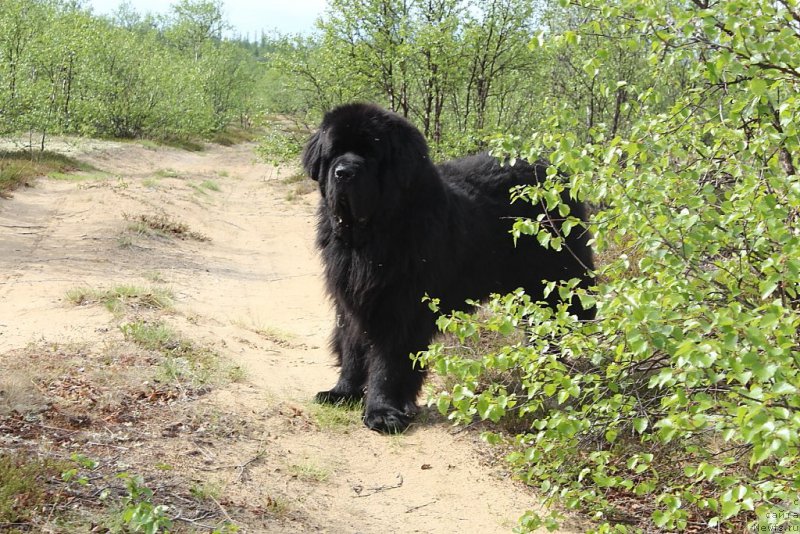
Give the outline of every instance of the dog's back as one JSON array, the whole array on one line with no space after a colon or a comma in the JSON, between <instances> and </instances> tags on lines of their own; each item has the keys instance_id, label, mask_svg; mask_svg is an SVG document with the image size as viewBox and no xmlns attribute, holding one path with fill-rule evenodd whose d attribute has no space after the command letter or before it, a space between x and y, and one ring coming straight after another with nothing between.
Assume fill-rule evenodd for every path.
<instances>
[{"instance_id":1,"label":"dog's back","mask_svg":"<svg viewBox=\"0 0 800 534\"><path fill-rule=\"evenodd\" d=\"M562 217L556 212L547 212L543 205L520 200L511 203L511 191L514 187L540 183L547 179L546 165L517 160L514 165L500 163L496 158L484 153L451 161L438 165L438 170L450 194L451 210L462 212L455 219L463 226L452 230L466 235L458 242L470 244L461 250L463 272L473 281L465 298L483 298L492 293L506 293L522 287L535 299L542 299L543 280L553 281L580 278L586 288L591 283L586 272L594 268L589 233L583 228L576 228L566 237L561 251L543 248L533 237L524 236L515 244L511 231L515 220L522 218L535 219L545 213L544 224L549 226L554 234L560 234ZM586 217L585 205L564 194L562 200L570 206L570 214L582 220ZM577 306L572 310L582 318L591 318L592 312L585 312Z\"/></svg>"}]
</instances>

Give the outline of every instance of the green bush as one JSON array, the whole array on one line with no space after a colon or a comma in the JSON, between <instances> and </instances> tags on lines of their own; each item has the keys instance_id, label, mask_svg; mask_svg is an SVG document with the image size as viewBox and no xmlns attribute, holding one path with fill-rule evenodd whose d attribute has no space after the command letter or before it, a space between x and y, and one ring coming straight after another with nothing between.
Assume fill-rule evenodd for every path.
<instances>
[{"instance_id":1,"label":"green bush","mask_svg":"<svg viewBox=\"0 0 800 534\"><path fill-rule=\"evenodd\" d=\"M114 20L95 16L78 2L54 2L43 0L6 0L0 6L0 133L28 132L43 149L49 134L62 133L129 138L145 137L168 140L205 136L224 129L232 120L248 118L256 99L256 82L264 70L244 44L222 39L217 29L222 20L221 4L190 0L172 6L172 13L164 18L142 17L127 6ZM214 25L206 26L207 19L215 21ZM185 35L193 36L187 45Z\"/></svg>"},{"instance_id":2,"label":"green bush","mask_svg":"<svg viewBox=\"0 0 800 534\"><path fill-rule=\"evenodd\" d=\"M266 133L261 139L256 151L263 160L277 167L291 162L295 162L299 157L303 146L303 142L299 133L288 128L286 125L276 121L266 124ZM302 132L304 137L308 135L306 132Z\"/></svg>"},{"instance_id":3,"label":"green bush","mask_svg":"<svg viewBox=\"0 0 800 534\"><path fill-rule=\"evenodd\" d=\"M578 133L569 106L556 101L546 103L552 117L529 139L496 138L494 151L534 159L546 155L557 170L569 175L572 194L591 201L595 208L590 223L599 259L596 291L581 298L597 305L598 319L581 325L564 311L544 309L521 294L494 298L481 316L457 314L440 319L440 327L466 344L486 331L517 336L478 360L439 345L417 357L420 363L455 378L455 383L430 400L457 422L481 419L525 428L511 439L501 432L486 433L487 440L514 443L509 460L523 479L541 490L550 503L591 512L599 532L654 528L674 530L796 524L799 500L800 360L800 177L797 172L800 65L800 11L789 2L734 1L717 4L625 1L610 3L590 0L573 9L589 22L557 36L541 36L543 47L579 46L583 35L598 35L607 27L636 38L625 45L648 59L655 83L638 87L623 79L598 83L600 93L626 88L628 97L620 109L635 118L624 135L607 122ZM533 246L526 233L551 246L558 236L533 221L520 221L513 228L521 246ZM601 76L611 56L600 46L585 67ZM531 202L557 202L558 196L545 188L517 193ZM529 512L521 519L521 532L556 519ZM672 102L664 94L678 77L686 84ZM568 301L573 291L567 285L551 288ZM584 231L569 219L559 231Z\"/></svg>"}]
</instances>

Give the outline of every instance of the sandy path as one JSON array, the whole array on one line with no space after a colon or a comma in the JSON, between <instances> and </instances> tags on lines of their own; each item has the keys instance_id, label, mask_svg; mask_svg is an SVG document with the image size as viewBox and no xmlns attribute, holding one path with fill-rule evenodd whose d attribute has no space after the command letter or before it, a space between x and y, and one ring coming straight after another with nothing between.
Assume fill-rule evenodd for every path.
<instances>
[{"instance_id":1,"label":"sandy path","mask_svg":"<svg viewBox=\"0 0 800 534\"><path fill-rule=\"evenodd\" d=\"M156 442L151 456L169 458L199 480L210 477L222 485L226 502L270 504L279 495L283 511L256 522L231 516L247 532L412 533L509 533L524 510L535 506L535 497L525 488L507 479L500 469L483 463L473 433L457 433L435 416L400 437L385 437L356 424L342 430L324 430L311 422L309 400L315 392L333 385L336 375L325 343L333 315L323 294L319 264L313 246L315 192L288 200L289 187L275 170L254 160L252 146L212 147L201 153L108 143L83 152L80 157L108 173L108 178L72 182L44 180L0 203L0 356L32 342L102 344L118 334L109 313L101 307L72 307L63 302L66 291L77 286L106 287L115 283L144 283L156 273L176 294L176 311L169 319L184 335L211 346L248 370L245 382L218 390L204 400L206 412L218 414L223 423L244 420L259 424L260 433L252 439ZM126 214L163 212L181 221L211 241L141 239L125 242ZM211 468L208 464L239 466L254 459L246 471ZM220 191L205 190L198 185L212 179ZM191 464L199 449L206 467ZM303 476L302 465L313 474Z\"/></svg>"}]
</instances>

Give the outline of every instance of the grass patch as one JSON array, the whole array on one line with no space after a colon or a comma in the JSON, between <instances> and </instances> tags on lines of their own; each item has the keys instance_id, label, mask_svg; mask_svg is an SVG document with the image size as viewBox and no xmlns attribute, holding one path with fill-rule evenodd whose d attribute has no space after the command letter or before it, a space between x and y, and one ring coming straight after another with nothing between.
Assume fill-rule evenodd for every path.
<instances>
[{"instance_id":1,"label":"grass patch","mask_svg":"<svg viewBox=\"0 0 800 534\"><path fill-rule=\"evenodd\" d=\"M146 235L156 235L164 237L176 237L184 240L189 239L204 242L210 241L210 238L197 232L191 231L186 224L172 219L165 214L153 215L141 214L137 216L132 216L128 214L123 214L124 218L132 223L129 229L139 234Z\"/></svg>"},{"instance_id":2,"label":"grass patch","mask_svg":"<svg viewBox=\"0 0 800 534\"><path fill-rule=\"evenodd\" d=\"M88 172L84 171L74 172L55 172L47 173L47 177L54 180L63 181L75 181L98 180L102 180L108 178L110 174L100 171Z\"/></svg>"},{"instance_id":3,"label":"grass patch","mask_svg":"<svg viewBox=\"0 0 800 534\"><path fill-rule=\"evenodd\" d=\"M266 326L268 327L257 327L253 330L256 334L273 343L282 347L289 347L294 346L293 338L292 334L278 328Z\"/></svg>"},{"instance_id":4,"label":"grass patch","mask_svg":"<svg viewBox=\"0 0 800 534\"><path fill-rule=\"evenodd\" d=\"M360 428L363 424L363 402L356 403L347 403L339 405L318 404L316 403L310 404L308 410L314 422L320 429L344 433L346 433L355 428Z\"/></svg>"},{"instance_id":5,"label":"grass patch","mask_svg":"<svg viewBox=\"0 0 800 534\"><path fill-rule=\"evenodd\" d=\"M229 366L226 370L226 376L229 381L235 383L243 382L247 377L247 371L243 366L233 364Z\"/></svg>"},{"instance_id":6,"label":"grass patch","mask_svg":"<svg viewBox=\"0 0 800 534\"><path fill-rule=\"evenodd\" d=\"M193 387L204 386L214 382L217 361L214 354L208 351L202 350L198 352L192 352L191 357L181 356L167 356L159 365L155 378L157 382L168 384L174 383L181 384L187 384Z\"/></svg>"},{"instance_id":7,"label":"grass patch","mask_svg":"<svg viewBox=\"0 0 800 534\"><path fill-rule=\"evenodd\" d=\"M163 383L171 383L176 382L190 385L194 387L240 382L246 377L246 372L241 366L223 363L217 354L213 350L182 341L176 350L167 353L166 357L159 365L156 375L156 380Z\"/></svg>"},{"instance_id":8,"label":"grass patch","mask_svg":"<svg viewBox=\"0 0 800 534\"><path fill-rule=\"evenodd\" d=\"M188 340L183 339L171 327L160 321L152 322L139 320L122 325L120 328L126 340L131 341L145 349L160 352L165 358L159 363L156 375L156 381L167 383L175 382L202 385L211 381L212 375L218 368L218 359L215 353L207 349L196 346Z\"/></svg>"},{"instance_id":9,"label":"grass patch","mask_svg":"<svg viewBox=\"0 0 800 534\"><path fill-rule=\"evenodd\" d=\"M48 482L58 479L67 468L66 462L43 458L31 458L20 453L6 452L0 452L0 531L5 524L13 530L17 525L21 531L28 531L29 524L47 506L58 502L60 496L48 489Z\"/></svg>"},{"instance_id":10,"label":"grass patch","mask_svg":"<svg viewBox=\"0 0 800 534\"><path fill-rule=\"evenodd\" d=\"M202 195L204 197L208 197L210 192L221 192L221 187L217 182L213 180L205 180L199 183L190 183L189 185L198 195Z\"/></svg>"},{"instance_id":11,"label":"grass patch","mask_svg":"<svg viewBox=\"0 0 800 534\"><path fill-rule=\"evenodd\" d=\"M293 464L289 466L289 472L292 476L304 481L319 483L328 480L331 475L331 470L317 465L309 461L298 464Z\"/></svg>"},{"instance_id":12,"label":"grass patch","mask_svg":"<svg viewBox=\"0 0 800 534\"><path fill-rule=\"evenodd\" d=\"M189 186L196 194L201 196L206 197L210 194L198 184L192 183L190 183Z\"/></svg>"},{"instance_id":13,"label":"grass patch","mask_svg":"<svg viewBox=\"0 0 800 534\"><path fill-rule=\"evenodd\" d=\"M131 341L145 349L163 352L171 352L180 346L180 341L175 331L163 322L134 321L136 322L123 324L120 328L126 340Z\"/></svg>"},{"instance_id":14,"label":"grass patch","mask_svg":"<svg viewBox=\"0 0 800 534\"><path fill-rule=\"evenodd\" d=\"M94 167L64 155L46 151L33 153L23 150L17 151L0 151L0 196L7 197L11 191L23 185L27 185L35 178L45 176L67 176L72 173L81 172L99 172Z\"/></svg>"},{"instance_id":15,"label":"grass patch","mask_svg":"<svg viewBox=\"0 0 800 534\"><path fill-rule=\"evenodd\" d=\"M287 517L290 511L289 502L286 498L278 496L277 497L271 496L267 496L264 501L263 505L269 515L277 519Z\"/></svg>"},{"instance_id":16,"label":"grass patch","mask_svg":"<svg viewBox=\"0 0 800 534\"><path fill-rule=\"evenodd\" d=\"M221 190L220 185L215 181L211 180L205 180L199 184L201 188L216 192L222 191Z\"/></svg>"},{"instance_id":17,"label":"grass patch","mask_svg":"<svg viewBox=\"0 0 800 534\"><path fill-rule=\"evenodd\" d=\"M133 246L134 242L131 236L127 235L120 235L117 239L118 244L120 248L129 248Z\"/></svg>"},{"instance_id":18,"label":"grass patch","mask_svg":"<svg viewBox=\"0 0 800 534\"><path fill-rule=\"evenodd\" d=\"M304 173L300 172L295 172L286 177L281 179L281 183L287 185L291 185L303 182L307 180L311 181Z\"/></svg>"},{"instance_id":19,"label":"grass patch","mask_svg":"<svg viewBox=\"0 0 800 534\"><path fill-rule=\"evenodd\" d=\"M168 169L160 169L155 172L155 176L163 178L181 178L178 172L172 169L166 168Z\"/></svg>"},{"instance_id":20,"label":"grass patch","mask_svg":"<svg viewBox=\"0 0 800 534\"><path fill-rule=\"evenodd\" d=\"M294 173L280 180L282 183L291 187L286 194L286 200L290 201L294 201L301 197L313 192L317 189L316 184L302 173Z\"/></svg>"},{"instance_id":21,"label":"grass patch","mask_svg":"<svg viewBox=\"0 0 800 534\"><path fill-rule=\"evenodd\" d=\"M154 283L166 283L167 281L163 274L159 271L148 271L144 273L143 272L142 277Z\"/></svg>"},{"instance_id":22,"label":"grass patch","mask_svg":"<svg viewBox=\"0 0 800 534\"><path fill-rule=\"evenodd\" d=\"M252 142L259 138L259 134L253 129L232 128L227 128L223 131L216 132L211 135L209 140L214 143L224 146L232 146L238 144L249 142Z\"/></svg>"},{"instance_id":23,"label":"grass patch","mask_svg":"<svg viewBox=\"0 0 800 534\"><path fill-rule=\"evenodd\" d=\"M223 488L221 483L217 482L206 481L201 483L195 482L189 487L189 493L196 499L200 501L206 501L210 500L217 501L221 498Z\"/></svg>"},{"instance_id":24,"label":"grass patch","mask_svg":"<svg viewBox=\"0 0 800 534\"><path fill-rule=\"evenodd\" d=\"M158 141L163 145L168 147L175 148L191 152L201 152L205 150L205 146L203 142L196 139L186 138L170 138Z\"/></svg>"},{"instance_id":25,"label":"grass patch","mask_svg":"<svg viewBox=\"0 0 800 534\"><path fill-rule=\"evenodd\" d=\"M45 343L0 354L0 365L8 382L0 381L0 409L10 402L12 411L0 414L0 532L165 532L175 513L174 502L163 496L162 483L178 496L182 511L192 507L192 518L217 508L209 503L220 498L222 486L204 480L195 482L182 471L147 453L148 447L160 446L186 428L204 434L212 430L223 439L251 431L251 421L220 411L210 424L205 412L195 415L190 401L222 382L218 370L228 371L211 350L188 342L164 324L136 321L122 328L128 341L117 340L99 347ZM117 461L119 452L100 446L105 443L117 443L117 435L126 437L132 424L142 437L142 447L138 453L125 454L124 465ZM41 400L19 402L8 395L8 385L26 385L40 394ZM174 434L163 435L165 420L174 421L180 421ZM197 373L204 372L201 379L215 379L211 385L195 386ZM212 515L206 519L222 532L231 532ZM178 378L163 371L167 363L181 370ZM92 444L100 433L111 437ZM181 527L176 532L195 531ZM171 382L157 380L158 374Z\"/></svg>"},{"instance_id":26,"label":"grass patch","mask_svg":"<svg viewBox=\"0 0 800 534\"><path fill-rule=\"evenodd\" d=\"M162 288L149 288L130 285L120 285L108 290L101 290L83 287L75 288L68 291L66 295L67 300L75 305L103 304L110 312L117 314L129 309L145 309L168 310L172 308L174 297L170 290Z\"/></svg>"},{"instance_id":27,"label":"grass patch","mask_svg":"<svg viewBox=\"0 0 800 534\"><path fill-rule=\"evenodd\" d=\"M199 346L191 341L183 338L164 322L138 320L119 326L125 339L134 343L145 349L161 353L164 358L159 362L155 380L164 383L187 383L193 387L222 382L229 383L243 380L246 375L245 369L237 365L224 363L216 352L206 347Z\"/></svg>"}]
</instances>

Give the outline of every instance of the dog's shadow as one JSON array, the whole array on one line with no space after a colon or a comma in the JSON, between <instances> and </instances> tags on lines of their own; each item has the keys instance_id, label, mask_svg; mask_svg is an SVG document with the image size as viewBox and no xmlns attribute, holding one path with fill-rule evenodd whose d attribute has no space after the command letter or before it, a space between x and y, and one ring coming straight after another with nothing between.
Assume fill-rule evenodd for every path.
<instances>
[{"instance_id":1,"label":"dog's shadow","mask_svg":"<svg viewBox=\"0 0 800 534\"><path fill-rule=\"evenodd\" d=\"M442 415L436 407L423 404L418 407L416 415L407 429L402 433L403 435L414 436L419 432L423 432L428 429L435 428L441 428L450 433L455 433L460 432L464 428L454 426L452 421L448 419L445 415Z\"/></svg>"}]
</instances>

